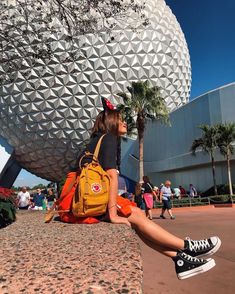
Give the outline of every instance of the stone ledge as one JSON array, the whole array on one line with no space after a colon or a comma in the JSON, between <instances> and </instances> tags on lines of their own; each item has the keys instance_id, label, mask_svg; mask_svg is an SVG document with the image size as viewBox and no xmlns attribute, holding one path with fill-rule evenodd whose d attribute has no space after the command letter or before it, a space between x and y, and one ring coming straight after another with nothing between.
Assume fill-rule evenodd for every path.
<instances>
[{"instance_id":1,"label":"stone ledge","mask_svg":"<svg viewBox=\"0 0 235 294\"><path fill-rule=\"evenodd\" d=\"M67 294L74 293L96 293L100 294L125 293L142 293L142 281L143 275L141 255L138 240L133 230L124 225L115 225L108 223L102 223L90 225L80 225L66 224L56 221L46 224L43 221L43 212L33 211L34 212L22 211L18 211L16 222L0 231L2 252L0 254L1 263L0 280L0 292L9 294L22 293L48 293L52 294L59 293Z\"/></svg>"}]
</instances>

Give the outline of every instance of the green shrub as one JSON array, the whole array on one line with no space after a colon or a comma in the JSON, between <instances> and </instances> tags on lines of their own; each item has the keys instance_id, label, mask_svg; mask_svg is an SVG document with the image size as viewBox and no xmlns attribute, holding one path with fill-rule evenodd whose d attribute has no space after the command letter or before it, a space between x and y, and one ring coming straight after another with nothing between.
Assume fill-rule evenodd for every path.
<instances>
[{"instance_id":1,"label":"green shrub","mask_svg":"<svg viewBox=\"0 0 235 294\"><path fill-rule=\"evenodd\" d=\"M10 224L15 221L16 217L16 208L15 199L14 195L12 191L8 189L0 187L0 228L2 228Z\"/></svg>"},{"instance_id":2,"label":"green shrub","mask_svg":"<svg viewBox=\"0 0 235 294\"><path fill-rule=\"evenodd\" d=\"M1 199L0 200L0 228L2 228L10 224L15 221L16 217L16 209L13 203L10 202L12 201Z\"/></svg>"},{"instance_id":3,"label":"green shrub","mask_svg":"<svg viewBox=\"0 0 235 294\"><path fill-rule=\"evenodd\" d=\"M210 200L213 205L213 203L217 204L224 203L229 203L231 202L230 195L220 195L218 196L214 196L210 197Z\"/></svg>"},{"instance_id":4,"label":"green shrub","mask_svg":"<svg viewBox=\"0 0 235 294\"><path fill-rule=\"evenodd\" d=\"M200 206L209 204L208 198L192 198L186 197L188 198L176 199L172 200L173 208L176 207L185 207L196 206ZM161 208L162 206L162 204L156 201L154 207L157 208Z\"/></svg>"},{"instance_id":5,"label":"green shrub","mask_svg":"<svg viewBox=\"0 0 235 294\"><path fill-rule=\"evenodd\" d=\"M217 185L217 189L218 195L224 195L229 194L229 188L228 184L224 184L226 185ZM210 196L214 196L214 187L212 187L205 191L206 192L201 193L201 196L205 197L206 195L206 197ZM233 183L233 190L235 193L235 186Z\"/></svg>"}]
</instances>

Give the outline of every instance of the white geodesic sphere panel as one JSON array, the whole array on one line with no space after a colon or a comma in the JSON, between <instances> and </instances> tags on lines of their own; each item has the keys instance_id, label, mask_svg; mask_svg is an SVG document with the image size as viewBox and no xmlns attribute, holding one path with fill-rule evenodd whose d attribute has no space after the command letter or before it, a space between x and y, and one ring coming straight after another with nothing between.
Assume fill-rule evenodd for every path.
<instances>
[{"instance_id":1,"label":"white geodesic sphere panel","mask_svg":"<svg viewBox=\"0 0 235 294\"><path fill-rule=\"evenodd\" d=\"M51 42L53 53L52 59L46 62L40 61L33 66L28 60L24 58L22 68L8 75L0 87L0 133L15 149L16 160L25 168L33 173L46 179L55 181L60 180L74 162L83 141L88 139L93 120L101 108L100 95L104 96L112 100L113 94L124 91L129 84L133 81L149 79L153 85L159 86L168 106L171 111L187 102L189 97L191 82L191 71L189 54L184 35L175 17L163 0L146 0L146 14L150 21L150 25L143 30L135 32L122 24L116 26L114 33L115 38L111 41L107 34L79 36L72 48L64 39L64 35L51 35ZM6 71L6 64L1 64L0 69L0 76Z\"/></svg>"}]
</instances>

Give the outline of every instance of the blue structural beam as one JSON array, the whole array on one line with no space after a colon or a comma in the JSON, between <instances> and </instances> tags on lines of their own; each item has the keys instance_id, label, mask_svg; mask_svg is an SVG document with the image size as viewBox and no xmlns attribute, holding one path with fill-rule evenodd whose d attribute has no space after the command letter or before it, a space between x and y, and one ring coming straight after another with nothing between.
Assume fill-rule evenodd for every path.
<instances>
[{"instance_id":1,"label":"blue structural beam","mask_svg":"<svg viewBox=\"0 0 235 294\"><path fill-rule=\"evenodd\" d=\"M9 145L5 139L0 136L0 186L3 187L7 188L11 188L20 171L21 171L21 167L18 163L14 158L14 152L13 148Z\"/></svg>"}]
</instances>

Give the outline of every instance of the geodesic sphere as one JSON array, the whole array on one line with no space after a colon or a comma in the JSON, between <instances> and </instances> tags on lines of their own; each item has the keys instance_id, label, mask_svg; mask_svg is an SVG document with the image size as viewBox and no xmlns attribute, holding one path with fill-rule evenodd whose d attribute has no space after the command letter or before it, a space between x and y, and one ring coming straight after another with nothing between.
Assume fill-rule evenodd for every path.
<instances>
[{"instance_id":1,"label":"geodesic sphere","mask_svg":"<svg viewBox=\"0 0 235 294\"><path fill-rule=\"evenodd\" d=\"M7 75L0 88L0 134L14 147L16 160L27 170L48 180L59 181L75 161L82 143L89 138L89 131L95 118L101 108L100 95L112 100L114 94L125 91L127 86L133 81L149 79L152 85L161 86L161 92L170 110L174 110L187 102L189 97L191 81L190 57L184 35L175 17L163 0L146 0L145 12L150 21L149 25L142 30L134 32L130 27L118 24L114 31L114 41L105 33L94 35L90 34L78 37L72 45L65 41L63 34L52 35L50 39L53 53L51 59L46 61L40 60L34 65L25 57L23 61L22 68ZM0 75L4 74L7 64L1 64Z\"/></svg>"}]
</instances>

